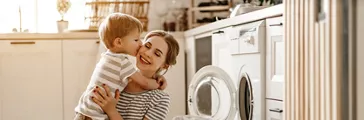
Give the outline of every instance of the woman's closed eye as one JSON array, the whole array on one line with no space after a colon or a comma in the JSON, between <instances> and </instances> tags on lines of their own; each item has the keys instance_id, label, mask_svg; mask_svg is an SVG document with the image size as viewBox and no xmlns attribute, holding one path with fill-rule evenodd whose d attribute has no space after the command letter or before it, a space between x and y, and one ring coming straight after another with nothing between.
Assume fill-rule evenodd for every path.
<instances>
[{"instance_id":1,"label":"woman's closed eye","mask_svg":"<svg viewBox=\"0 0 364 120\"><path fill-rule=\"evenodd\" d=\"M159 57L161 56L161 53L157 52L155 52L155 55Z\"/></svg>"},{"instance_id":2,"label":"woman's closed eye","mask_svg":"<svg viewBox=\"0 0 364 120\"><path fill-rule=\"evenodd\" d=\"M162 53L159 49L156 49L154 53L157 57L161 57ZM147 44L146 42L144 46L149 49L151 49L151 45L152 47L151 43L148 42Z\"/></svg>"}]
</instances>

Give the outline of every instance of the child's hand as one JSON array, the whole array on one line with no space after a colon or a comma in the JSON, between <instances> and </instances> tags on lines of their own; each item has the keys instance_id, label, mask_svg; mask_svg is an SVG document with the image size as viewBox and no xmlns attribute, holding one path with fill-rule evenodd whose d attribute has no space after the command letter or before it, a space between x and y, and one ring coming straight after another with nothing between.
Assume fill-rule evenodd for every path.
<instances>
[{"instance_id":1,"label":"child's hand","mask_svg":"<svg viewBox=\"0 0 364 120\"><path fill-rule=\"evenodd\" d=\"M157 80L157 81L160 85L161 86L157 89L164 90L167 86L167 82L164 77L165 76L160 76Z\"/></svg>"}]
</instances>

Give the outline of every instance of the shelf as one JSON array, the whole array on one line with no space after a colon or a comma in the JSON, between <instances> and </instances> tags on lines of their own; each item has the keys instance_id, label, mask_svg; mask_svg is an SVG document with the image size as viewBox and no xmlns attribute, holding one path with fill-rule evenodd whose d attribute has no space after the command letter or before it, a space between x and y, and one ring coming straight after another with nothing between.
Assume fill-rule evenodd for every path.
<instances>
[{"instance_id":1,"label":"shelf","mask_svg":"<svg viewBox=\"0 0 364 120\"><path fill-rule=\"evenodd\" d=\"M193 23L192 25L193 29L195 27L201 26L206 24L210 24L208 23Z\"/></svg>"},{"instance_id":2,"label":"shelf","mask_svg":"<svg viewBox=\"0 0 364 120\"><path fill-rule=\"evenodd\" d=\"M206 7L196 7L189 9L192 11L218 11L229 10L230 8L230 6L210 6Z\"/></svg>"},{"instance_id":3,"label":"shelf","mask_svg":"<svg viewBox=\"0 0 364 120\"><path fill-rule=\"evenodd\" d=\"M229 13L230 8L232 8L232 6L233 0L227 0L227 5L221 4L209 4L213 6L206 6L196 7L199 6L195 4L196 2L196 0L191 0L191 4L192 8L189 8L188 13L188 28L190 29L203 25L208 24L210 23L197 23L197 19L196 16L200 16L201 14L207 15L206 13L210 14L209 15L209 17L215 17L216 14L214 13Z\"/></svg>"}]
</instances>

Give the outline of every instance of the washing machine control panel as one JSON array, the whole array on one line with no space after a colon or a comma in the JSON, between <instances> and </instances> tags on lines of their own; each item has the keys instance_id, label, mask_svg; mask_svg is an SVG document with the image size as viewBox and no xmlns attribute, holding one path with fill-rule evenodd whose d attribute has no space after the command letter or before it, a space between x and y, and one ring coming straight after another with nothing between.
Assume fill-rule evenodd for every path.
<instances>
[{"instance_id":1,"label":"washing machine control panel","mask_svg":"<svg viewBox=\"0 0 364 120\"><path fill-rule=\"evenodd\" d=\"M265 21L263 20L264 21L259 21L251 23L241 25L233 26L231 31L229 35L228 33L231 42L230 47L231 54L235 54L252 53L256 53L261 51L260 48L264 48L265 47L260 47L260 41L264 41L265 37L265 31L264 27L265 25Z\"/></svg>"}]
</instances>

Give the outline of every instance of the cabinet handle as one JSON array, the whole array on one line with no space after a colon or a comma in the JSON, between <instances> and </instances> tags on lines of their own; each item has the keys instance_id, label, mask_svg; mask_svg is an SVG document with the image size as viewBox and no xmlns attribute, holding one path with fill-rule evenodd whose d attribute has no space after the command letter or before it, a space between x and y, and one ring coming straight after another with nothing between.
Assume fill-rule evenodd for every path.
<instances>
[{"instance_id":1,"label":"cabinet handle","mask_svg":"<svg viewBox=\"0 0 364 120\"><path fill-rule=\"evenodd\" d=\"M10 42L10 44L16 45L17 44L35 44L35 42Z\"/></svg>"},{"instance_id":2,"label":"cabinet handle","mask_svg":"<svg viewBox=\"0 0 364 120\"><path fill-rule=\"evenodd\" d=\"M317 21L322 21L326 19L326 15L325 6L326 8L328 4L326 0L317 0L317 5L316 3L317 7L316 9L317 13Z\"/></svg>"},{"instance_id":3,"label":"cabinet handle","mask_svg":"<svg viewBox=\"0 0 364 120\"><path fill-rule=\"evenodd\" d=\"M224 33L224 31L220 31L220 30L216 32L211 33L214 34L219 34Z\"/></svg>"},{"instance_id":4,"label":"cabinet handle","mask_svg":"<svg viewBox=\"0 0 364 120\"><path fill-rule=\"evenodd\" d=\"M100 42L101 41L96 41L96 44L99 44Z\"/></svg>"},{"instance_id":5,"label":"cabinet handle","mask_svg":"<svg viewBox=\"0 0 364 120\"><path fill-rule=\"evenodd\" d=\"M269 111L273 112L282 113L284 111L278 108L274 108L276 109L269 109Z\"/></svg>"},{"instance_id":6,"label":"cabinet handle","mask_svg":"<svg viewBox=\"0 0 364 120\"><path fill-rule=\"evenodd\" d=\"M278 24L272 24L268 26L282 26L283 24L284 23L280 23Z\"/></svg>"}]
</instances>

